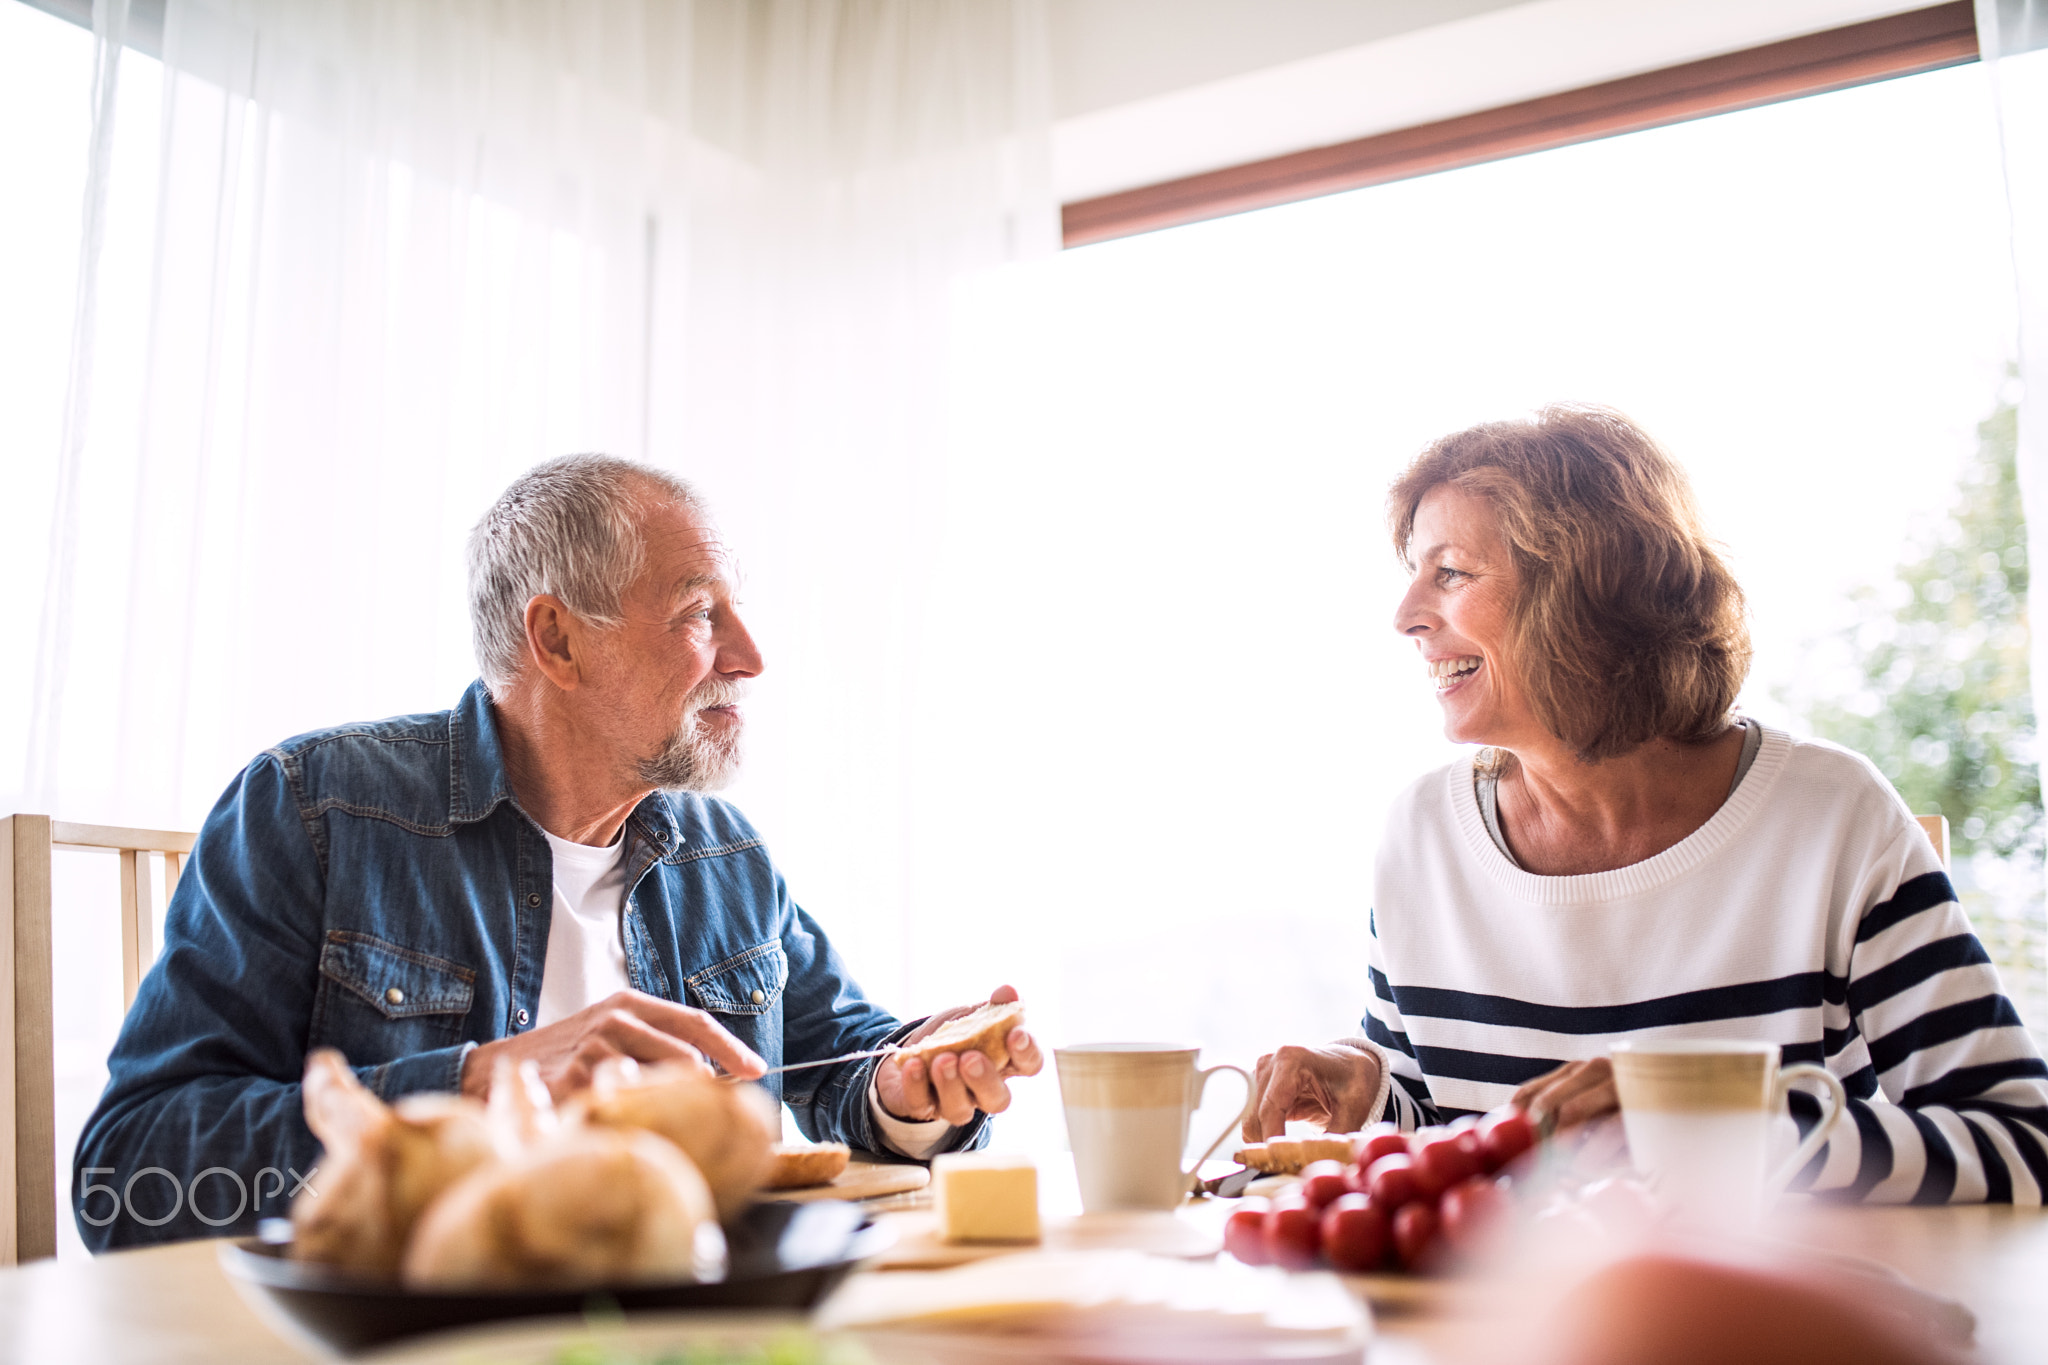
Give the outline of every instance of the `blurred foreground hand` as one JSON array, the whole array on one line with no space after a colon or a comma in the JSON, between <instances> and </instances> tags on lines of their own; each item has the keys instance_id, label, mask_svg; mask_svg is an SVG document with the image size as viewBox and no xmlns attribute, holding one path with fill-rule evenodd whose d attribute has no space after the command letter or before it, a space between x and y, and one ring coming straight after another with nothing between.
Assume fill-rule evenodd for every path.
<instances>
[{"instance_id":1,"label":"blurred foreground hand","mask_svg":"<svg viewBox=\"0 0 2048 1365\"><path fill-rule=\"evenodd\" d=\"M1743 1266L1660 1253L1623 1260L1591 1276L1565 1296L1536 1337L1535 1359L1545 1365L1957 1365L1969 1359L1967 1311L1897 1280Z\"/></svg>"}]
</instances>

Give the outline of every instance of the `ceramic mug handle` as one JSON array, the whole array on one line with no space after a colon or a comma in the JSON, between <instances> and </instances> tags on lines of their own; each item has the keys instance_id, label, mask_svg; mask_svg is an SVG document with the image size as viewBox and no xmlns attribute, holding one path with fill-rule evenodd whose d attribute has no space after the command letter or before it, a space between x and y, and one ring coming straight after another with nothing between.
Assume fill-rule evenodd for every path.
<instances>
[{"instance_id":1,"label":"ceramic mug handle","mask_svg":"<svg viewBox=\"0 0 2048 1365\"><path fill-rule=\"evenodd\" d=\"M1784 1067L1778 1072L1772 1095L1771 1109L1774 1113L1784 1104L1793 1083L1808 1079L1818 1082L1827 1093L1821 1119L1799 1144L1791 1155L1771 1177L1767 1186L1768 1194L1775 1195L1781 1192L1827 1140L1833 1128L1846 1112L1847 1094L1839 1079L1823 1066L1808 1063Z\"/></svg>"},{"instance_id":2,"label":"ceramic mug handle","mask_svg":"<svg viewBox=\"0 0 2048 1365\"><path fill-rule=\"evenodd\" d=\"M1192 1189L1199 1180L1201 1167L1233 1132L1250 1116L1254 1106L1255 1089L1252 1077L1242 1068L1228 1063L1198 1071L1195 1103L1198 1108L1209 1079L1219 1072L1227 1071L1237 1074L1245 1083L1246 1095L1241 1111L1225 1125L1197 1159L1192 1169L1185 1172L1187 1187Z\"/></svg>"}]
</instances>

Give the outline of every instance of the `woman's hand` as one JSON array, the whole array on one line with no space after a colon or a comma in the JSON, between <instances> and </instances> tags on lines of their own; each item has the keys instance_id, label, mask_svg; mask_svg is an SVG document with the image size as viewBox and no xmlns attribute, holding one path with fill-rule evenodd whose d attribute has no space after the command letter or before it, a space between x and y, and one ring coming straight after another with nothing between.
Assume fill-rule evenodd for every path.
<instances>
[{"instance_id":1,"label":"woman's hand","mask_svg":"<svg viewBox=\"0 0 2048 1365\"><path fill-rule=\"evenodd\" d=\"M1603 1058L1570 1062L1555 1070L1524 1083L1512 1096L1512 1103L1526 1112L1541 1132L1563 1131L1619 1112L1619 1103L1610 1060Z\"/></svg>"},{"instance_id":2,"label":"woman's hand","mask_svg":"<svg viewBox=\"0 0 2048 1365\"><path fill-rule=\"evenodd\" d=\"M1320 1122L1328 1133L1357 1132L1375 1117L1370 1111L1381 1081L1381 1062L1378 1054L1361 1041L1342 1040L1320 1047L1285 1046L1259 1059L1253 1089L1253 1106L1241 1129L1246 1140L1256 1142L1284 1135L1287 1121L1296 1119Z\"/></svg>"}]
</instances>

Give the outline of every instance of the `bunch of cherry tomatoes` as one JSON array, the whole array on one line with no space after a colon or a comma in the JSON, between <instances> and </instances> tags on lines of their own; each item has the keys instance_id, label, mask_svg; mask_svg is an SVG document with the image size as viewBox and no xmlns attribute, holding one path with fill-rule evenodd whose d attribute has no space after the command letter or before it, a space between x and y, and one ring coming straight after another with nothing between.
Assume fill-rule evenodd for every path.
<instances>
[{"instance_id":1,"label":"bunch of cherry tomatoes","mask_svg":"<svg viewBox=\"0 0 2048 1365\"><path fill-rule=\"evenodd\" d=\"M1498 1173L1535 1145L1536 1130L1524 1112L1511 1107L1444 1127L1403 1134L1384 1124L1367 1134L1350 1165L1330 1159L1306 1166L1299 1188L1273 1200L1248 1199L1227 1218L1225 1249L1246 1264L1308 1269L1323 1263L1350 1274L1379 1271L1391 1262L1404 1270L1428 1272L1449 1253L1471 1250L1506 1213L1506 1194Z\"/></svg>"}]
</instances>

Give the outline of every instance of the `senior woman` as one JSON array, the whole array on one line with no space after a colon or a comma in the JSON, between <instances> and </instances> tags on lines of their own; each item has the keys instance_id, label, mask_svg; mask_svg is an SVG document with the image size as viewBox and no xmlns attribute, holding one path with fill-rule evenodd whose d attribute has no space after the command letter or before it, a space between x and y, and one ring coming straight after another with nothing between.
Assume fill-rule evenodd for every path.
<instances>
[{"instance_id":1,"label":"senior woman","mask_svg":"<svg viewBox=\"0 0 2048 1365\"><path fill-rule=\"evenodd\" d=\"M1293 1117L1348 1131L1382 1118L1410 1128L1516 1101L1568 1125L1603 1118L1617 1108L1606 1048L1619 1037L1670 1034L1775 1040L1787 1061L1824 1062L1852 1095L1850 1114L1797 1184L1883 1202L2040 1202L2048 1183L2048 1069L2010 1006L1930 844L1893 789L1864 758L1733 714L1750 655L1742 593L1702 529L1685 474L1645 433L1611 410L1553 406L1530 421L1486 424L1436 441L1393 487L1388 508L1396 547L1413 573L1394 626L1415 642L1436 688L1448 739L1487 747L1415 782L1394 805L1378 858L1364 1035L1320 1047L1285 1047L1261 1060L1249 1138L1274 1135ZM1795 1116L1810 1124L1819 1107L1796 1095Z\"/></svg>"}]
</instances>

